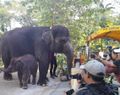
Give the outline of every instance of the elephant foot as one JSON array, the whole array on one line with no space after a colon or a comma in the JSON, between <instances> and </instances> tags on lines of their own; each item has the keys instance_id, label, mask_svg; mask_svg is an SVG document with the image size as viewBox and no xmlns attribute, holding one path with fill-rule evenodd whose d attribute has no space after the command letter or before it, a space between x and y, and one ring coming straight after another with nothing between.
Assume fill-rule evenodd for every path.
<instances>
[{"instance_id":1,"label":"elephant foot","mask_svg":"<svg viewBox=\"0 0 120 95\"><path fill-rule=\"evenodd\" d=\"M47 82L45 81L46 82L42 82L38 81L37 84L38 85L42 86L43 87L47 86Z\"/></svg>"},{"instance_id":2,"label":"elephant foot","mask_svg":"<svg viewBox=\"0 0 120 95\"><path fill-rule=\"evenodd\" d=\"M48 85L46 84L40 84L40 86L45 87Z\"/></svg>"},{"instance_id":3,"label":"elephant foot","mask_svg":"<svg viewBox=\"0 0 120 95\"><path fill-rule=\"evenodd\" d=\"M28 87L27 83L24 83L20 82L20 88L27 89Z\"/></svg>"},{"instance_id":4,"label":"elephant foot","mask_svg":"<svg viewBox=\"0 0 120 95\"><path fill-rule=\"evenodd\" d=\"M6 73L4 73L4 79L7 80L12 80L13 78L12 79L12 74Z\"/></svg>"},{"instance_id":5,"label":"elephant foot","mask_svg":"<svg viewBox=\"0 0 120 95\"><path fill-rule=\"evenodd\" d=\"M20 89L21 88L23 87L23 83L18 84L20 85Z\"/></svg>"},{"instance_id":6,"label":"elephant foot","mask_svg":"<svg viewBox=\"0 0 120 95\"><path fill-rule=\"evenodd\" d=\"M29 87L26 85L25 85L21 88L26 89Z\"/></svg>"}]
</instances>

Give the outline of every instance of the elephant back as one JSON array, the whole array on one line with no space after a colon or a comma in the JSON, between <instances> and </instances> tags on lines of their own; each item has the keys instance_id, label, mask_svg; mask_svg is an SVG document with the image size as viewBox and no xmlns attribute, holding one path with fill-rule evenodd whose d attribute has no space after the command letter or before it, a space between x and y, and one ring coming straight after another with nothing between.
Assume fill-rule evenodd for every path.
<instances>
[{"instance_id":1,"label":"elephant back","mask_svg":"<svg viewBox=\"0 0 120 95\"><path fill-rule=\"evenodd\" d=\"M10 56L11 54L11 57L17 57L21 56L25 54L30 54L34 55L34 43L36 39L37 38L41 38L42 33L47 31L51 29L48 27L44 27L40 26L42 27L27 27L17 28L13 30L11 30L5 33L2 39L2 47L3 47L2 49L3 53L8 55L8 52ZM9 51L6 53L4 52ZM4 48L5 46L6 48L6 49Z\"/></svg>"}]
</instances>

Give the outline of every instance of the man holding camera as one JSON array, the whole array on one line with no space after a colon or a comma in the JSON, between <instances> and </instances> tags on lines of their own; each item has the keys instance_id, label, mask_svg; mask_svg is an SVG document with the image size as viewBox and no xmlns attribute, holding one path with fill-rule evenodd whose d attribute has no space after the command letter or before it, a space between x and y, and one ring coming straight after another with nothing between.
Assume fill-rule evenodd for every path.
<instances>
[{"instance_id":1,"label":"man holding camera","mask_svg":"<svg viewBox=\"0 0 120 95\"><path fill-rule=\"evenodd\" d=\"M93 60L89 61L85 64L83 69L81 73L81 76L85 83L86 83L85 87L78 89L78 91L75 91L73 95L110 95L114 95L113 91L104 81L105 72L105 68L103 64L100 62L96 60ZM66 95L71 95L73 94L70 94L66 92Z\"/></svg>"}]
</instances>

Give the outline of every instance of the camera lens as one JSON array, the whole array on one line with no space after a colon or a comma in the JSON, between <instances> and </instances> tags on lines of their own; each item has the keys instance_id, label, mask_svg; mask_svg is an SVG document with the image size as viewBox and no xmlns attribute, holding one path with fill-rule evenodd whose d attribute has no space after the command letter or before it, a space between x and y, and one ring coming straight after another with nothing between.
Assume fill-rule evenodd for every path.
<instances>
[{"instance_id":1,"label":"camera lens","mask_svg":"<svg viewBox=\"0 0 120 95\"><path fill-rule=\"evenodd\" d=\"M71 89L65 93L68 95L71 95L75 92L73 91L75 90Z\"/></svg>"},{"instance_id":2,"label":"camera lens","mask_svg":"<svg viewBox=\"0 0 120 95\"><path fill-rule=\"evenodd\" d=\"M104 54L103 57L107 57L107 54Z\"/></svg>"},{"instance_id":3,"label":"camera lens","mask_svg":"<svg viewBox=\"0 0 120 95\"><path fill-rule=\"evenodd\" d=\"M81 80L82 78L80 74L74 74L76 75L71 75L71 78L74 79Z\"/></svg>"}]
</instances>

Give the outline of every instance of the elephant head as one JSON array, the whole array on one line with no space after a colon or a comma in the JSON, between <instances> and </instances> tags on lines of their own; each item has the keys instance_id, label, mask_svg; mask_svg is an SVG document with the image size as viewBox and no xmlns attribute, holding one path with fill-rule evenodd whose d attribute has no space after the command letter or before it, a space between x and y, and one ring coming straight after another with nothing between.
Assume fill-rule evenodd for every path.
<instances>
[{"instance_id":1,"label":"elephant head","mask_svg":"<svg viewBox=\"0 0 120 95\"><path fill-rule=\"evenodd\" d=\"M16 59L14 58L12 58L8 67L9 68L7 68L3 71L6 72L11 73L16 71Z\"/></svg>"},{"instance_id":2,"label":"elephant head","mask_svg":"<svg viewBox=\"0 0 120 95\"><path fill-rule=\"evenodd\" d=\"M50 31L43 33L42 37L45 41L47 45L48 44L49 47L50 45L50 51L57 53L64 53L65 54L67 58L67 62L69 74L70 74L72 65L73 51L73 49L70 43L70 40L69 31L66 27L59 25L55 25L57 26L53 26L50 30Z\"/></svg>"},{"instance_id":3,"label":"elephant head","mask_svg":"<svg viewBox=\"0 0 120 95\"><path fill-rule=\"evenodd\" d=\"M19 67L22 67L22 61L21 63L20 58L12 58L9 65L7 69L4 70L4 72L8 72L11 73L16 71L21 68Z\"/></svg>"}]
</instances>

